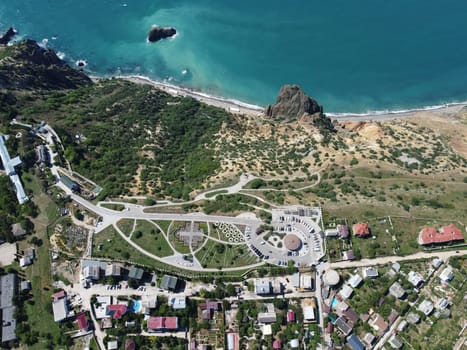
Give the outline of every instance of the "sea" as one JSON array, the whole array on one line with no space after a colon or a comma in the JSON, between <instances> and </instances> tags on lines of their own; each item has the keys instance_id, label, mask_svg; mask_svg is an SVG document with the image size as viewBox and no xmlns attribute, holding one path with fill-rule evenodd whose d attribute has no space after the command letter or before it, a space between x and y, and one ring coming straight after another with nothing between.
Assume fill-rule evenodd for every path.
<instances>
[{"instance_id":1,"label":"sea","mask_svg":"<svg viewBox=\"0 0 467 350\"><path fill-rule=\"evenodd\" d=\"M61 57L73 65L79 60L87 61L86 70L91 74L103 76L138 75L194 89L209 94L262 106L274 102L281 85L298 84L322 105L327 113L361 113L429 108L447 103L467 101L467 0L281 0L13 0L0 0L0 30L6 30L11 24L19 31L19 39L29 37L60 53ZM154 43L147 43L147 33L152 25L171 26L178 30L175 37Z\"/></svg>"}]
</instances>

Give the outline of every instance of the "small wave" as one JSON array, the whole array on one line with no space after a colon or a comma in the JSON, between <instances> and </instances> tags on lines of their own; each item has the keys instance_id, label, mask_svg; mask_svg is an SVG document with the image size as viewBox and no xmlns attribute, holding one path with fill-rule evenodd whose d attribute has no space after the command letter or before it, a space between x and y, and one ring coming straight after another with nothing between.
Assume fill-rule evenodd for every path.
<instances>
[{"instance_id":1,"label":"small wave","mask_svg":"<svg viewBox=\"0 0 467 350\"><path fill-rule=\"evenodd\" d=\"M48 43L48 39L47 38L43 38L45 39L42 39L41 43L37 44L41 47L44 48L46 48L46 47Z\"/></svg>"},{"instance_id":2,"label":"small wave","mask_svg":"<svg viewBox=\"0 0 467 350\"><path fill-rule=\"evenodd\" d=\"M62 60L64 60L65 56L66 56L64 52L58 51L57 53L57 57Z\"/></svg>"},{"instance_id":3,"label":"small wave","mask_svg":"<svg viewBox=\"0 0 467 350\"><path fill-rule=\"evenodd\" d=\"M352 117L350 116L359 117L375 116L386 115L399 115L410 114L415 112L428 111L438 110L446 108L466 105L467 101L462 102L455 102L447 103L439 105L434 105L416 108L411 109L391 110L382 110L370 111L363 113L341 112L334 112L324 113L328 116L335 117Z\"/></svg>"},{"instance_id":4,"label":"small wave","mask_svg":"<svg viewBox=\"0 0 467 350\"><path fill-rule=\"evenodd\" d=\"M86 67L88 63L87 61L83 59L80 59L75 62L76 66L82 68Z\"/></svg>"}]
</instances>

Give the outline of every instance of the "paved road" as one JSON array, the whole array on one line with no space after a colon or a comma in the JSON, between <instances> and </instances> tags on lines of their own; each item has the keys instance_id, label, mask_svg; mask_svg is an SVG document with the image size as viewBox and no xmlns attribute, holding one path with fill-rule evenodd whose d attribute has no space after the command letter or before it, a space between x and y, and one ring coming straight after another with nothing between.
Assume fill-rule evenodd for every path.
<instances>
[{"instance_id":1,"label":"paved road","mask_svg":"<svg viewBox=\"0 0 467 350\"><path fill-rule=\"evenodd\" d=\"M382 257L371 259L364 259L357 261L345 261L341 262L331 263L331 268L351 268L369 266L386 264L398 261L401 261L430 258L438 257L446 261L449 257L457 255L463 255L467 254L467 250L460 250L458 254L453 251L441 251L425 252L421 252L406 256L392 256Z\"/></svg>"}]
</instances>

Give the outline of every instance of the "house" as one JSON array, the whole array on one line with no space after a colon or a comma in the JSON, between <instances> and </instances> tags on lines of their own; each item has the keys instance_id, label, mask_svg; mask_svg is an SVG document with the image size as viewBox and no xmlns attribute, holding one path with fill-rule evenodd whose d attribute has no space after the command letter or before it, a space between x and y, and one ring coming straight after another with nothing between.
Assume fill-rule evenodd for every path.
<instances>
[{"instance_id":1,"label":"house","mask_svg":"<svg viewBox=\"0 0 467 350\"><path fill-rule=\"evenodd\" d=\"M349 308L342 313L342 316L346 318L346 319L350 321L354 324L359 320L359 314L353 310L353 309L349 307Z\"/></svg>"},{"instance_id":2,"label":"house","mask_svg":"<svg viewBox=\"0 0 467 350\"><path fill-rule=\"evenodd\" d=\"M370 320L369 325L378 332L379 336L380 335L384 334L387 330L389 326L388 325L380 314L376 314L374 319Z\"/></svg>"},{"instance_id":3,"label":"house","mask_svg":"<svg viewBox=\"0 0 467 350\"><path fill-rule=\"evenodd\" d=\"M270 324L265 324L264 326L263 324L262 330L263 336L267 336L272 335L272 328Z\"/></svg>"},{"instance_id":4,"label":"house","mask_svg":"<svg viewBox=\"0 0 467 350\"><path fill-rule=\"evenodd\" d=\"M21 281L20 286L20 291L24 293L26 293L30 291L31 289L31 282L28 280L24 281Z\"/></svg>"},{"instance_id":5,"label":"house","mask_svg":"<svg viewBox=\"0 0 467 350\"><path fill-rule=\"evenodd\" d=\"M11 228L12 234L17 238L24 236L26 234L26 230L23 229L20 223L16 223L11 226Z\"/></svg>"},{"instance_id":6,"label":"house","mask_svg":"<svg viewBox=\"0 0 467 350\"><path fill-rule=\"evenodd\" d=\"M405 296L406 292L398 282L394 282L389 288L389 293L395 297L396 298L401 299Z\"/></svg>"},{"instance_id":7,"label":"house","mask_svg":"<svg viewBox=\"0 0 467 350\"><path fill-rule=\"evenodd\" d=\"M134 350L136 349L136 345L134 340L132 339L128 339L128 337L125 341L125 345L124 349L127 350Z\"/></svg>"},{"instance_id":8,"label":"house","mask_svg":"<svg viewBox=\"0 0 467 350\"><path fill-rule=\"evenodd\" d=\"M438 302L437 304L437 308L441 310L442 310L446 309L449 305L449 303L446 298L441 298Z\"/></svg>"},{"instance_id":9,"label":"house","mask_svg":"<svg viewBox=\"0 0 467 350\"><path fill-rule=\"evenodd\" d=\"M345 284L339 292L339 295L344 299L349 299L353 293L353 290L349 285Z\"/></svg>"},{"instance_id":10,"label":"house","mask_svg":"<svg viewBox=\"0 0 467 350\"><path fill-rule=\"evenodd\" d=\"M276 313L274 312L261 312L260 314L259 312L257 317L258 323L268 324L269 323L275 323L277 319Z\"/></svg>"},{"instance_id":11,"label":"house","mask_svg":"<svg viewBox=\"0 0 467 350\"><path fill-rule=\"evenodd\" d=\"M352 330L352 327L346 323L345 318L341 316L342 317L337 318L335 322L335 326L346 336L350 334Z\"/></svg>"},{"instance_id":12,"label":"house","mask_svg":"<svg viewBox=\"0 0 467 350\"><path fill-rule=\"evenodd\" d=\"M310 305L303 307L303 312L304 322L309 321L314 321L316 318L314 310L314 307Z\"/></svg>"},{"instance_id":13,"label":"house","mask_svg":"<svg viewBox=\"0 0 467 350\"><path fill-rule=\"evenodd\" d=\"M68 303L66 298L62 298L53 301L52 304L53 313L55 322L61 322L67 319L68 317Z\"/></svg>"},{"instance_id":14,"label":"house","mask_svg":"<svg viewBox=\"0 0 467 350\"><path fill-rule=\"evenodd\" d=\"M436 269L437 269L444 263L443 259L438 258L434 258L432 262L432 266Z\"/></svg>"},{"instance_id":15,"label":"house","mask_svg":"<svg viewBox=\"0 0 467 350\"><path fill-rule=\"evenodd\" d=\"M169 306L176 310L185 309L186 307L186 297L184 296L176 296L168 298L168 302Z\"/></svg>"},{"instance_id":16,"label":"house","mask_svg":"<svg viewBox=\"0 0 467 350\"><path fill-rule=\"evenodd\" d=\"M129 269L128 278L132 280L139 281L142 279L144 272L144 270L140 268L133 266Z\"/></svg>"},{"instance_id":17,"label":"house","mask_svg":"<svg viewBox=\"0 0 467 350\"><path fill-rule=\"evenodd\" d=\"M364 278L375 278L379 276L377 268L373 267L365 267L367 268L363 268L362 273Z\"/></svg>"},{"instance_id":18,"label":"house","mask_svg":"<svg viewBox=\"0 0 467 350\"><path fill-rule=\"evenodd\" d=\"M114 340L115 341L109 341L107 344L107 350L117 350L118 348L118 341Z\"/></svg>"},{"instance_id":19,"label":"house","mask_svg":"<svg viewBox=\"0 0 467 350\"><path fill-rule=\"evenodd\" d=\"M451 242L459 241L463 241L464 239L462 231L452 224L441 227L439 233L435 228L431 227L427 227L421 230L419 234L418 241L419 245L437 244L441 244Z\"/></svg>"},{"instance_id":20,"label":"house","mask_svg":"<svg viewBox=\"0 0 467 350\"><path fill-rule=\"evenodd\" d=\"M227 350L239 350L239 334L237 333L227 333Z\"/></svg>"},{"instance_id":21,"label":"house","mask_svg":"<svg viewBox=\"0 0 467 350\"><path fill-rule=\"evenodd\" d=\"M346 302L342 301L340 301L336 306L336 311L341 313L345 311L349 308L349 306Z\"/></svg>"},{"instance_id":22,"label":"house","mask_svg":"<svg viewBox=\"0 0 467 350\"><path fill-rule=\"evenodd\" d=\"M287 315L287 322L294 322L295 320L295 312L292 310L288 310Z\"/></svg>"},{"instance_id":23,"label":"house","mask_svg":"<svg viewBox=\"0 0 467 350\"><path fill-rule=\"evenodd\" d=\"M402 341L394 334L389 338L388 342L394 350L395 349L400 349L403 345Z\"/></svg>"},{"instance_id":24,"label":"house","mask_svg":"<svg viewBox=\"0 0 467 350\"><path fill-rule=\"evenodd\" d=\"M311 275L309 274L301 274L301 288L310 290L314 289L314 281Z\"/></svg>"},{"instance_id":25,"label":"house","mask_svg":"<svg viewBox=\"0 0 467 350\"><path fill-rule=\"evenodd\" d=\"M179 281L176 277L168 275L164 275L162 278L160 286L160 288L169 291L176 291L178 287L179 283Z\"/></svg>"},{"instance_id":26,"label":"house","mask_svg":"<svg viewBox=\"0 0 467 350\"><path fill-rule=\"evenodd\" d=\"M398 262L394 262L396 263L393 263L391 267L392 267L392 271L393 269L396 273L400 272L401 267L399 263Z\"/></svg>"},{"instance_id":27,"label":"house","mask_svg":"<svg viewBox=\"0 0 467 350\"><path fill-rule=\"evenodd\" d=\"M422 312L427 316L433 311L434 307L433 303L429 300L424 300L418 307L417 309Z\"/></svg>"},{"instance_id":28,"label":"house","mask_svg":"<svg viewBox=\"0 0 467 350\"><path fill-rule=\"evenodd\" d=\"M406 327L407 327L408 323L406 320L402 320L398 325L397 327L397 331L399 332L403 332Z\"/></svg>"},{"instance_id":29,"label":"house","mask_svg":"<svg viewBox=\"0 0 467 350\"><path fill-rule=\"evenodd\" d=\"M17 339L16 332L15 334L16 326L16 320L15 316L16 312L16 307L14 304L14 300L17 290L17 275L12 273L0 276L0 312L2 324L1 335L1 341L4 342L12 341Z\"/></svg>"},{"instance_id":30,"label":"house","mask_svg":"<svg viewBox=\"0 0 467 350\"><path fill-rule=\"evenodd\" d=\"M150 317L147 322L148 333L149 332L157 332L174 331L178 329L178 317L162 317L158 316L160 317Z\"/></svg>"},{"instance_id":31,"label":"house","mask_svg":"<svg viewBox=\"0 0 467 350\"><path fill-rule=\"evenodd\" d=\"M454 274L451 268L450 267L446 267L440 274L439 277L442 282L447 283L451 281L453 279L454 275Z\"/></svg>"},{"instance_id":32,"label":"house","mask_svg":"<svg viewBox=\"0 0 467 350\"><path fill-rule=\"evenodd\" d=\"M328 322L327 328L326 330L328 334L331 334L333 331L334 327L332 322Z\"/></svg>"},{"instance_id":33,"label":"house","mask_svg":"<svg viewBox=\"0 0 467 350\"><path fill-rule=\"evenodd\" d=\"M416 324L420 321L420 317L417 313L411 312L406 317L408 323L412 324Z\"/></svg>"},{"instance_id":34,"label":"house","mask_svg":"<svg viewBox=\"0 0 467 350\"><path fill-rule=\"evenodd\" d=\"M356 275L352 275L348 281L349 285L353 288L357 288L361 283L363 281L362 277L358 274L354 274Z\"/></svg>"},{"instance_id":35,"label":"house","mask_svg":"<svg viewBox=\"0 0 467 350\"><path fill-rule=\"evenodd\" d=\"M389 325L392 325L396 320L399 316L399 314L396 310L392 309L390 315L389 314L388 319Z\"/></svg>"},{"instance_id":36,"label":"house","mask_svg":"<svg viewBox=\"0 0 467 350\"><path fill-rule=\"evenodd\" d=\"M410 271L408 274L408 280L414 287L418 288L424 281L424 280L420 273L414 271Z\"/></svg>"},{"instance_id":37,"label":"house","mask_svg":"<svg viewBox=\"0 0 467 350\"><path fill-rule=\"evenodd\" d=\"M265 279L255 279L254 284L255 289L255 294L258 295L265 295L272 294L272 289L270 281Z\"/></svg>"},{"instance_id":38,"label":"house","mask_svg":"<svg viewBox=\"0 0 467 350\"><path fill-rule=\"evenodd\" d=\"M338 234L340 239L348 239L349 237L349 230L348 226L343 224L339 224L337 227Z\"/></svg>"},{"instance_id":39,"label":"house","mask_svg":"<svg viewBox=\"0 0 467 350\"><path fill-rule=\"evenodd\" d=\"M297 339L292 339L289 343L291 349L298 349L299 347L299 340Z\"/></svg>"},{"instance_id":40,"label":"house","mask_svg":"<svg viewBox=\"0 0 467 350\"><path fill-rule=\"evenodd\" d=\"M78 325L79 330L83 332L87 331L89 329L89 325L85 312L81 313L76 316L76 320Z\"/></svg>"},{"instance_id":41,"label":"house","mask_svg":"<svg viewBox=\"0 0 467 350\"><path fill-rule=\"evenodd\" d=\"M292 275L292 281L293 287L298 289L300 286L300 274L301 273L297 272Z\"/></svg>"},{"instance_id":42,"label":"house","mask_svg":"<svg viewBox=\"0 0 467 350\"><path fill-rule=\"evenodd\" d=\"M121 267L115 264L108 264L105 270L105 277L120 277L121 275Z\"/></svg>"},{"instance_id":43,"label":"house","mask_svg":"<svg viewBox=\"0 0 467 350\"><path fill-rule=\"evenodd\" d=\"M369 333L366 333L363 339L363 343L364 342L370 347L371 347L373 343L376 338L372 333L368 332Z\"/></svg>"},{"instance_id":44,"label":"house","mask_svg":"<svg viewBox=\"0 0 467 350\"><path fill-rule=\"evenodd\" d=\"M60 291L52 295L52 299L55 301L65 298L66 298L67 295L65 291L64 290L60 290Z\"/></svg>"},{"instance_id":45,"label":"house","mask_svg":"<svg viewBox=\"0 0 467 350\"><path fill-rule=\"evenodd\" d=\"M365 350L365 347L358 336L354 334L347 338L347 344L354 350Z\"/></svg>"},{"instance_id":46,"label":"house","mask_svg":"<svg viewBox=\"0 0 467 350\"><path fill-rule=\"evenodd\" d=\"M346 260L355 260L355 255L353 250L351 248L350 250L344 251L342 254L343 259Z\"/></svg>"},{"instance_id":47,"label":"house","mask_svg":"<svg viewBox=\"0 0 467 350\"><path fill-rule=\"evenodd\" d=\"M155 295L143 295L141 301L141 308L142 306L141 312L144 314L149 314L151 310L155 309L157 305L157 296Z\"/></svg>"},{"instance_id":48,"label":"house","mask_svg":"<svg viewBox=\"0 0 467 350\"><path fill-rule=\"evenodd\" d=\"M100 276L100 267L98 266L88 265L90 266L85 266L82 271L83 277L83 278L87 280L91 280L95 281L99 280Z\"/></svg>"},{"instance_id":49,"label":"house","mask_svg":"<svg viewBox=\"0 0 467 350\"><path fill-rule=\"evenodd\" d=\"M361 237L366 237L370 235L370 229L368 223L357 223L352 226L353 231L353 234L358 237L363 238Z\"/></svg>"},{"instance_id":50,"label":"house","mask_svg":"<svg viewBox=\"0 0 467 350\"><path fill-rule=\"evenodd\" d=\"M212 319L214 310L215 311L220 311L221 309L221 303L217 301L207 301L204 303L199 304L199 307L202 311L202 318L208 320Z\"/></svg>"},{"instance_id":51,"label":"house","mask_svg":"<svg viewBox=\"0 0 467 350\"><path fill-rule=\"evenodd\" d=\"M109 316L114 319L121 319L121 318L127 311L127 306L123 304L110 304L112 305L107 305L106 310L106 315Z\"/></svg>"},{"instance_id":52,"label":"house","mask_svg":"<svg viewBox=\"0 0 467 350\"><path fill-rule=\"evenodd\" d=\"M338 230L336 229L326 229L325 232L325 237L337 237L338 235Z\"/></svg>"}]
</instances>

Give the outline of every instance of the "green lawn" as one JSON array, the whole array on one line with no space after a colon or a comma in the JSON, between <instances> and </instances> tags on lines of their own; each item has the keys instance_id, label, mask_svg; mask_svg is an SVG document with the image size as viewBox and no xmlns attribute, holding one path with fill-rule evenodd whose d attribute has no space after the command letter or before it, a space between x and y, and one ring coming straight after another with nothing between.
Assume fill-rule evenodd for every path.
<instances>
[{"instance_id":1,"label":"green lawn","mask_svg":"<svg viewBox=\"0 0 467 350\"><path fill-rule=\"evenodd\" d=\"M145 220L137 220L137 225L134 233L131 239L135 242L140 246L147 251L156 255L162 257L173 255L173 251L169 245L166 239L156 226L150 222Z\"/></svg>"},{"instance_id":2,"label":"green lawn","mask_svg":"<svg viewBox=\"0 0 467 350\"><path fill-rule=\"evenodd\" d=\"M41 339L47 334L51 334L53 339L59 338L61 333L59 326L54 322L51 305L51 296L53 293L52 282L53 284L50 267L50 246L47 234L47 225L57 218L57 207L47 194L41 193L39 183L37 177L28 175L30 180L24 184L27 189L31 189L34 193L34 202L39 206L41 213L33 220L37 237L42 240L43 244L36 248L36 252L37 260L31 266L26 269L26 278L30 280L32 285L32 297L31 302L26 302L25 307L28 318L28 323L32 330L37 331ZM44 349L44 345L41 340L36 344L28 347L29 349L36 350L40 350Z\"/></svg>"},{"instance_id":3,"label":"green lawn","mask_svg":"<svg viewBox=\"0 0 467 350\"><path fill-rule=\"evenodd\" d=\"M243 266L251 265L257 262L257 258L252 254L246 245L231 245L219 243L209 239L205 246L195 254L202 266L210 268L225 268Z\"/></svg>"},{"instance_id":4,"label":"green lawn","mask_svg":"<svg viewBox=\"0 0 467 350\"><path fill-rule=\"evenodd\" d=\"M136 220L132 219L122 219L117 222L117 226L126 236L130 236L130 235L133 231L134 221Z\"/></svg>"},{"instance_id":5,"label":"green lawn","mask_svg":"<svg viewBox=\"0 0 467 350\"><path fill-rule=\"evenodd\" d=\"M102 206L102 207L117 211L122 211L126 208L125 207L123 204L111 203L105 203L100 205Z\"/></svg>"},{"instance_id":6,"label":"green lawn","mask_svg":"<svg viewBox=\"0 0 467 350\"><path fill-rule=\"evenodd\" d=\"M162 229L164 233L167 233L169 227L171 223L171 221L155 220L153 221L157 224L158 224L161 229Z\"/></svg>"}]
</instances>

